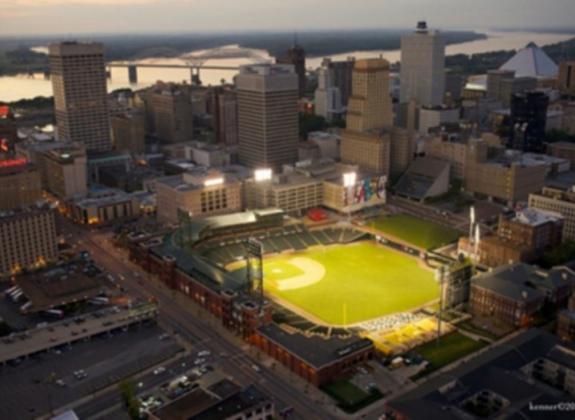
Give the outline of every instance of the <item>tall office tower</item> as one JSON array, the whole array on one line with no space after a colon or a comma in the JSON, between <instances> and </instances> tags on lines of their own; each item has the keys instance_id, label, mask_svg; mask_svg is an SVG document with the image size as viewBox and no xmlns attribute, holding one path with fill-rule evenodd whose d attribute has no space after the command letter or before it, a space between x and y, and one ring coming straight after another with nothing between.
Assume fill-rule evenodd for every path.
<instances>
[{"instance_id":1,"label":"tall office tower","mask_svg":"<svg viewBox=\"0 0 575 420\"><path fill-rule=\"evenodd\" d=\"M436 31L429 31L426 22L419 22L415 32L402 37L401 42L400 103L406 103L413 98L421 105L428 106L438 106L442 104L445 90L445 42L442 36Z\"/></svg>"},{"instance_id":2,"label":"tall office tower","mask_svg":"<svg viewBox=\"0 0 575 420\"><path fill-rule=\"evenodd\" d=\"M347 130L362 132L392 127L393 123L393 115L392 102L389 90L389 63L383 59L367 59L356 61L353 73L352 90L352 94L349 99L347 111Z\"/></svg>"},{"instance_id":3,"label":"tall office tower","mask_svg":"<svg viewBox=\"0 0 575 420\"><path fill-rule=\"evenodd\" d=\"M114 148L119 151L126 151L135 155L145 153L145 139L146 121L143 113L136 111L127 111L113 116L111 119Z\"/></svg>"},{"instance_id":4,"label":"tall office tower","mask_svg":"<svg viewBox=\"0 0 575 420\"><path fill-rule=\"evenodd\" d=\"M55 113L59 138L68 141L82 143L90 151L106 151L111 149L111 135L107 97L106 80L106 75L102 44L96 43L65 42L49 45L50 68L55 104Z\"/></svg>"},{"instance_id":5,"label":"tall office tower","mask_svg":"<svg viewBox=\"0 0 575 420\"><path fill-rule=\"evenodd\" d=\"M349 99L347 113L347 128L342 132L341 145L341 162L359 165L361 169L376 173L389 175L390 171L391 140L389 130L393 124L393 114L391 98L389 91L389 63L382 59L356 60L353 73L352 94Z\"/></svg>"},{"instance_id":6,"label":"tall office tower","mask_svg":"<svg viewBox=\"0 0 575 420\"><path fill-rule=\"evenodd\" d=\"M355 66L355 59L350 56L347 60L341 61L330 61L329 59L324 59L324 62L328 60L330 72L332 76L334 86L340 89L342 105L346 108L352 91L353 70Z\"/></svg>"},{"instance_id":7,"label":"tall office tower","mask_svg":"<svg viewBox=\"0 0 575 420\"><path fill-rule=\"evenodd\" d=\"M193 140L193 111L191 94L188 86L182 85L158 83L145 94L146 117L149 131L153 131L159 139L166 143L177 143Z\"/></svg>"},{"instance_id":8,"label":"tall office tower","mask_svg":"<svg viewBox=\"0 0 575 420\"><path fill-rule=\"evenodd\" d=\"M286 56L279 58L277 61L278 64L289 64L294 66L296 73L298 77L298 89L299 97L301 98L305 95L306 83L306 73L305 60L306 56L305 51L301 46L294 42L294 45L287 50Z\"/></svg>"},{"instance_id":9,"label":"tall office tower","mask_svg":"<svg viewBox=\"0 0 575 420\"><path fill-rule=\"evenodd\" d=\"M559 82L558 84L560 92L565 95L573 97L575 94L575 61L568 61L560 63L559 70Z\"/></svg>"},{"instance_id":10,"label":"tall office tower","mask_svg":"<svg viewBox=\"0 0 575 420\"><path fill-rule=\"evenodd\" d=\"M237 95L235 91L227 87L217 87L214 91L213 109L211 111L213 118L213 124L216 140L219 143L229 145L236 145L238 141L237 100Z\"/></svg>"},{"instance_id":11,"label":"tall office tower","mask_svg":"<svg viewBox=\"0 0 575 420\"><path fill-rule=\"evenodd\" d=\"M343 105L341 99L341 92L339 88L334 85L332 71L326 66L322 65L318 71L318 87L315 92L315 114L324 118L329 121L340 118L344 111Z\"/></svg>"},{"instance_id":12,"label":"tall office tower","mask_svg":"<svg viewBox=\"0 0 575 420\"><path fill-rule=\"evenodd\" d=\"M508 147L527 152L543 152L546 127L547 111L549 103L549 98L545 93L537 91L533 91L525 93L513 95L511 103L511 135Z\"/></svg>"},{"instance_id":13,"label":"tall office tower","mask_svg":"<svg viewBox=\"0 0 575 420\"><path fill-rule=\"evenodd\" d=\"M299 130L298 125L298 79L292 66L286 65L260 64L241 66L239 74L235 78L238 106L238 125L239 159L242 164L251 167L271 167L278 170L282 164L293 164L297 159L297 151Z\"/></svg>"}]
</instances>

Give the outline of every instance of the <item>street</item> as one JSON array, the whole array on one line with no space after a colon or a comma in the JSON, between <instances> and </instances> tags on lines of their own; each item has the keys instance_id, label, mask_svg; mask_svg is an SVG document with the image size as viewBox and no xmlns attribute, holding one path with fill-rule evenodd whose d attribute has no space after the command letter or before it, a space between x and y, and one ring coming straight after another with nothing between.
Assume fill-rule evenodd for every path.
<instances>
[{"instance_id":1,"label":"street","mask_svg":"<svg viewBox=\"0 0 575 420\"><path fill-rule=\"evenodd\" d=\"M319 419L334 418L344 416L327 397L320 391L266 357L261 355L240 339L222 327L219 321L210 315L188 298L168 288L129 261L123 252L113 247L103 234L90 232L75 226L66 225L65 230L70 234L69 241L73 243L77 242L79 248L89 251L92 259L102 268L114 274L126 289L136 297L147 298L154 296L157 300L160 308L159 323L170 331L175 331L198 348L209 350L218 357L215 364L228 374L236 382L242 386L257 384L276 401L276 405L279 410L289 406L293 407L295 412L291 418ZM254 369L254 365L260 366L259 373ZM134 276L134 272L139 272L139 277Z\"/></svg>"}]
</instances>

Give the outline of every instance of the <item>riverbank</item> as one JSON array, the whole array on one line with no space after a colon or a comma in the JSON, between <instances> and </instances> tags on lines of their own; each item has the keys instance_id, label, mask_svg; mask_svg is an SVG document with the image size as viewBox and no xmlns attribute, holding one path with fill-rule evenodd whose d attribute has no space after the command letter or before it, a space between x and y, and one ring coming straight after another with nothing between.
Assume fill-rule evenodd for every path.
<instances>
[{"instance_id":1,"label":"riverbank","mask_svg":"<svg viewBox=\"0 0 575 420\"><path fill-rule=\"evenodd\" d=\"M534 42L541 46L557 61L566 57L575 58L575 40L572 34L517 32L488 32L486 38L447 46L446 52L448 56L446 62L448 68L454 69L461 74L484 73L487 69L498 68L516 50L523 47L530 42ZM39 96L52 96L51 82L39 73L4 77L0 77L0 101L10 102L25 98L33 98ZM109 91L124 88L140 89L150 85L159 80L176 82L189 81L190 73L187 69L138 68L138 85L130 85L126 68L113 68L108 83ZM262 49L252 50L236 46L241 50L245 50L246 56L218 57L219 47L209 51L206 59L201 60L204 65L222 65L234 67L250 63L273 60L273 56L268 54L262 55ZM354 56L358 59L376 57L380 55L392 62L399 60L400 50L383 50L353 51L349 52L327 56L335 60L345 59L349 56ZM218 85L223 78L227 83L231 83L237 71L230 70L202 70L201 79L204 85ZM140 59L136 63L169 62L176 64L186 64L186 59L179 56L165 59ZM309 57L306 61L308 69L315 70L321 63L324 56Z\"/></svg>"}]
</instances>

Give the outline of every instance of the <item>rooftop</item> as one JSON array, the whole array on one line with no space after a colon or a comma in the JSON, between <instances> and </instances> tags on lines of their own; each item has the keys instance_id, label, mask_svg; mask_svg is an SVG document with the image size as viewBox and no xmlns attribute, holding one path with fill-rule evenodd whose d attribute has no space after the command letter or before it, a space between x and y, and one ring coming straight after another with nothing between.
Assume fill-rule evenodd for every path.
<instances>
[{"instance_id":1,"label":"rooftop","mask_svg":"<svg viewBox=\"0 0 575 420\"><path fill-rule=\"evenodd\" d=\"M408 418L421 418L462 419L478 418L464 405L470 398L486 391L494 393L507 402L492 418L533 418L533 412L529 410L529 404L545 403L552 404L564 401L573 401L573 397L566 393L543 384L521 370L526 365L540 358L552 360L572 369L574 358L572 346L560 344L558 338L549 333L535 329L531 329L510 339L503 345L498 345L449 371L441 373L412 390L388 402L389 407ZM573 418L570 412L565 416L557 416L556 418Z\"/></svg>"},{"instance_id":2,"label":"rooftop","mask_svg":"<svg viewBox=\"0 0 575 420\"><path fill-rule=\"evenodd\" d=\"M554 78L558 76L558 67L541 48L538 47L535 43L531 42L525 47L517 52L514 56L501 66L500 70L508 70L515 71L516 77L523 77Z\"/></svg>"},{"instance_id":3,"label":"rooftop","mask_svg":"<svg viewBox=\"0 0 575 420\"><path fill-rule=\"evenodd\" d=\"M343 338L332 336L326 339L316 335L307 336L300 333L291 333L286 331L276 324L271 324L259 328L258 332L266 338L317 369L319 369L338 361L343 358L355 352L369 348L373 346L372 342L368 339L355 337Z\"/></svg>"},{"instance_id":4,"label":"rooftop","mask_svg":"<svg viewBox=\"0 0 575 420\"><path fill-rule=\"evenodd\" d=\"M563 267L556 267L548 271L523 263L517 263L515 264L499 267L490 272L478 275L472 279L472 284L491 291L509 299L517 301L531 301L545 298L547 292L563 285L571 284L575 281L575 277L570 270Z\"/></svg>"},{"instance_id":5,"label":"rooftop","mask_svg":"<svg viewBox=\"0 0 575 420\"><path fill-rule=\"evenodd\" d=\"M539 226L551 222L556 222L563 219L563 216L559 213L531 208L526 208L522 210L515 213L513 220L518 222L524 224L532 226Z\"/></svg>"},{"instance_id":6,"label":"rooftop","mask_svg":"<svg viewBox=\"0 0 575 420\"><path fill-rule=\"evenodd\" d=\"M16 282L32 305L27 312L38 312L54 308L74 302L78 302L92 298L104 292L107 288L104 278L100 271L93 268L89 268L87 264L75 262L74 263L44 270L39 272L17 277Z\"/></svg>"}]
</instances>

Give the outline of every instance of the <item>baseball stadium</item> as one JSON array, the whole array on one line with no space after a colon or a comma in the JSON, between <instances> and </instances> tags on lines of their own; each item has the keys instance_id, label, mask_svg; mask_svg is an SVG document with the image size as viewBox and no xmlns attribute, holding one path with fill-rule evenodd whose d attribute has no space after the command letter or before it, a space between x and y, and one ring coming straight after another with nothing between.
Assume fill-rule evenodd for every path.
<instances>
[{"instance_id":1,"label":"baseball stadium","mask_svg":"<svg viewBox=\"0 0 575 420\"><path fill-rule=\"evenodd\" d=\"M212 279L221 290L252 291L257 288L250 276L249 241L257 243L260 249L257 267L261 277L259 286L266 300L272 304L274 321L306 333L348 334L353 333L369 338L385 353L396 353L428 340L435 334L436 324L433 314L439 300L440 286L435 273L442 262L429 257L428 250L454 240L455 232L443 231L436 225L429 226L417 225L423 237L417 237L412 229L400 230L398 226L410 224L407 216L388 216L363 225L344 222L314 224L288 217L280 209L268 209L200 219L182 219L181 227L163 246L170 244L169 255L176 255L179 262L185 253L193 266L202 268L202 277Z\"/></svg>"}]
</instances>

